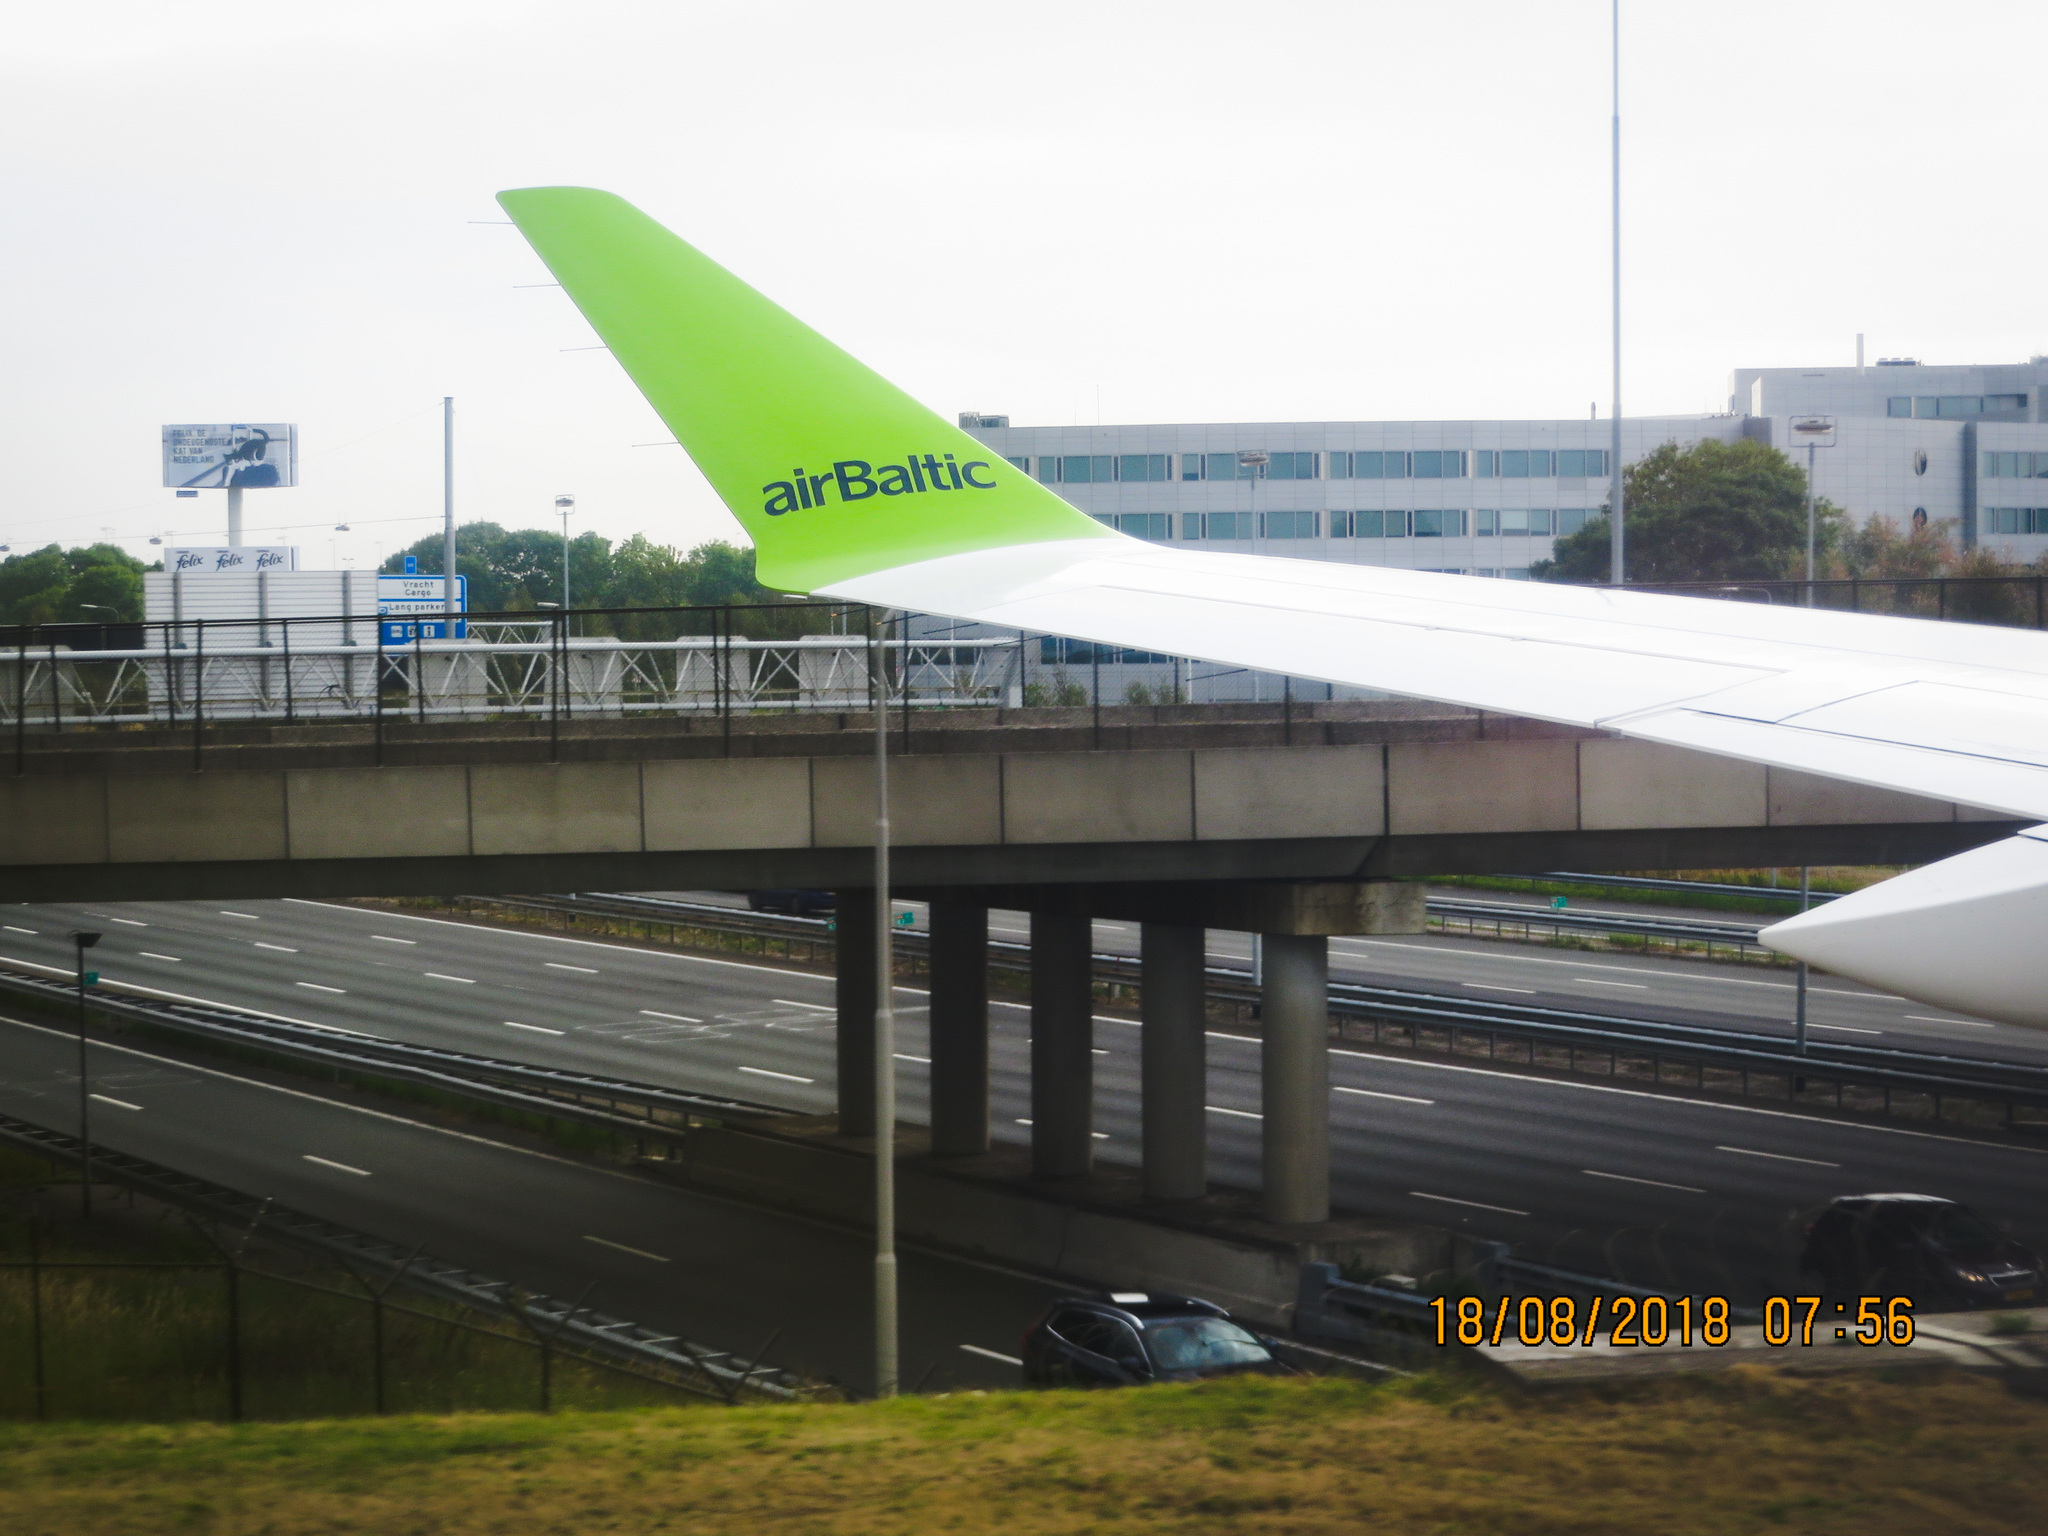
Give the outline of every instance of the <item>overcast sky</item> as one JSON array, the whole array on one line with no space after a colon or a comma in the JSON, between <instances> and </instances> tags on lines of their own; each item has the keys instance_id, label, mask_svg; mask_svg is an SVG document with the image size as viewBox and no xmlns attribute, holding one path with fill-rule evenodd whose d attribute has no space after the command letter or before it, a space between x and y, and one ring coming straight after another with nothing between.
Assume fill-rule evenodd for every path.
<instances>
[{"instance_id":1,"label":"overcast sky","mask_svg":"<svg viewBox=\"0 0 2048 1536\"><path fill-rule=\"evenodd\" d=\"M301 427L301 487L248 495L250 538L301 543L308 565L373 559L432 530L440 514L440 397L458 399L458 515L531 526L573 492L581 527L684 545L739 533L677 448L623 377L558 290L491 201L500 187L575 182L620 192L943 413L977 407L1031 423L1576 416L1608 405L1609 6L1602 0L1414 4L840 3L251 3L68 3L11 10L0 79L4 384L11 467L0 486L0 543L208 541L225 528L220 493L180 502L159 486L161 422L294 421ZM1626 410L1642 414L1724 409L1730 367L1852 363L1854 342L1932 362L2014 361L2048 349L2039 271L2044 219L2040 101L2048 12L2040 3L1623 0Z\"/></svg>"}]
</instances>

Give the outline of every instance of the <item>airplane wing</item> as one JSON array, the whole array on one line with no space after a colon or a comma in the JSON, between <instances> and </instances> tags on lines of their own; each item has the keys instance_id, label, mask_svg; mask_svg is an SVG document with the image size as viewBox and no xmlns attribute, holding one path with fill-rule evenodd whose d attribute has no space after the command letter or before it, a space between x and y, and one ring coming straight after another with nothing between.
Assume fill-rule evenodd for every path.
<instances>
[{"instance_id":1,"label":"airplane wing","mask_svg":"<svg viewBox=\"0 0 2048 1536\"><path fill-rule=\"evenodd\" d=\"M1160 547L1129 538L1095 522L620 199L588 188L538 188L501 193L501 203L754 540L761 580L773 586L1564 722L2048 820L2048 635L2008 629ZM1956 1008L1979 1007L1983 965L2000 963L1973 940L1931 959L1922 944L1869 944L1852 897L1767 931L1778 948ZM2048 917L2048 842L2014 838L1997 882L2010 907L2016 868L2034 871L2035 917ZM1994 998L2002 1016L2048 1028L2038 965ZM1927 897L1949 912L1978 898L1945 886Z\"/></svg>"}]
</instances>

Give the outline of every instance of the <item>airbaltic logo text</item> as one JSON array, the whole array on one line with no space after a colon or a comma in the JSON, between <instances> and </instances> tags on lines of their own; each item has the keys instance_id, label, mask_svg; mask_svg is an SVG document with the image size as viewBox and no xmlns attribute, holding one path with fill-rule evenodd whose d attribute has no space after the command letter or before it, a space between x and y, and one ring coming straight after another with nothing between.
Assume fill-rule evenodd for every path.
<instances>
[{"instance_id":1,"label":"airbaltic logo text","mask_svg":"<svg viewBox=\"0 0 2048 1536\"><path fill-rule=\"evenodd\" d=\"M764 512L772 516L826 505L835 489L838 502L849 503L880 496L897 496L935 491L996 488L989 461L955 462L954 454L909 456L906 463L875 465L859 460L836 461L827 473L807 474L801 466L794 469L790 479L764 485Z\"/></svg>"}]
</instances>

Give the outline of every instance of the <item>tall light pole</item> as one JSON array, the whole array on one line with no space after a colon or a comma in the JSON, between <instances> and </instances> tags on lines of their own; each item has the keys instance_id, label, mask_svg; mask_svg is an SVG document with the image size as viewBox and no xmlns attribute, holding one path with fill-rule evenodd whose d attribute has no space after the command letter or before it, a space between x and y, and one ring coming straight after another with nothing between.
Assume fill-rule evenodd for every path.
<instances>
[{"instance_id":1,"label":"tall light pole","mask_svg":"<svg viewBox=\"0 0 2048 1536\"><path fill-rule=\"evenodd\" d=\"M554 505L562 520L562 542L563 597L561 606L565 612L570 608L570 545L568 521L575 508L575 498L571 495L557 495Z\"/></svg>"},{"instance_id":2,"label":"tall light pole","mask_svg":"<svg viewBox=\"0 0 2048 1536\"><path fill-rule=\"evenodd\" d=\"M451 641L455 638L457 605L456 600L456 548L454 506L453 444L454 414L452 397L444 397L444 638Z\"/></svg>"},{"instance_id":3,"label":"tall light pole","mask_svg":"<svg viewBox=\"0 0 2048 1536\"><path fill-rule=\"evenodd\" d=\"M99 943L103 935L97 931L79 930L69 935L75 947L75 969L77 992L77 1031L79 1091L78 1110L81 1165L82 1216L91 1216L91 1155L89 1105L90 1097L88 1067L86 1021L86 988L97 981L97 975L85 969L85 952Z\"/></svg>"},{"instance_id":4,"label":"tall light pole","mask_svg":"<svg viewBox=\"0 0 2048 1536\"><path fill-rule=\"evenodd\" d=\"M874 851L876 979L874 1041L875 1212L876 1234L874 1269L876 1396L895 1397L899 1386L898 1277L895 1243L894 1129L896 1114L894 1050L892 927L890 888L890 825L888 799L887 723L889 692L885 640L890 615L885 609L873 615L874 731L876 798Z\"/></svg>"},{"instance_id":5,"label":"tall light pole","mask_svg":"<svg viewBox=\"0 0 2048 1536\"><path fill-rule=\"evenodd\" d=\"M1619 0L1612 0L1612 112L1611 135L1612 207L1612 323L1613 375L1611 423L1610 562L1610 583L1619 587L1625 580L1625 520L1622 454L1621 345L1621 268L1620 177L1621 121L1619 107Z\"/></svg>"}]
</instances>

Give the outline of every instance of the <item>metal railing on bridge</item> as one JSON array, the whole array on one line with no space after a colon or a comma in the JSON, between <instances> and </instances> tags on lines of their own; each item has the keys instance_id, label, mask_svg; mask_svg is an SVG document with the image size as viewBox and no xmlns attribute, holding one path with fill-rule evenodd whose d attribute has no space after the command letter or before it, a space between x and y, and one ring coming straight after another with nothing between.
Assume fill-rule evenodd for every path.
<instances>
[{"instance_id":1,"label":"metal railing on bridge","mask_svg":"<svg viewBox=\"0 0 2048 1536\"><path fill-rule=\"evenodd\" d=\"M469 615L459 639L430 638L428 623L381 623L364 615L0 626L0 722L22 743L29 734L144 725L192 729L236 723L617 719L656 716L721 719L770 713L867 711L873 707L877 648L893 710L1056 707L1325 699L1335 690L1228 667L1023 631L958 625L913 615L882 616L860 605L794 602L762 605Z\"/></svg>"}]
</instances>

